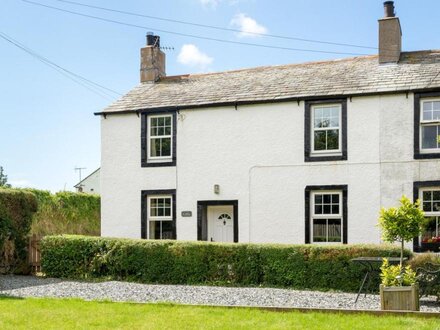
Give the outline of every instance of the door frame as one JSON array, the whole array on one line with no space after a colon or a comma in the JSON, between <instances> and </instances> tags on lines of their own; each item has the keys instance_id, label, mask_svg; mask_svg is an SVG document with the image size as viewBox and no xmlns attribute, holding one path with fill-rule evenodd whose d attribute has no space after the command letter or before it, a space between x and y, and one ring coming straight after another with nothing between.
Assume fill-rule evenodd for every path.
<instances>
[{"instance_id":1,"label":"door frame","mask_svg":"<svg viewBox=\"0 0 440 330\"><path fill-rule=\"evenodd\" d=\"M208 206L233 206L233 240L236 244L238 241L238 200L210 200L206 201L197 201L197 240L202 241L207 241L207 210ZM203 221L206 221L205 226L202 225ZM203 233L204 226L206 233Z\"/></svg>"}]
</instances>

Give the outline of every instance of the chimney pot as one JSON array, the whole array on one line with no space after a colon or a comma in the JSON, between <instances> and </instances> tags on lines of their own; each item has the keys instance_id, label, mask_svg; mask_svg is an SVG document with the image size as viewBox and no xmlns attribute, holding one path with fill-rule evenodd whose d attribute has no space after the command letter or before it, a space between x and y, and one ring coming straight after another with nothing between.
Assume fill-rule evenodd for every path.
<instances>
[{"instance_id":1,"label":"chimney pot","mask_svg":"<svg viewBox=\"0 0 440 330\"><path fill-rule=\"evenodd\" d=\"M142 48L140 52L141 56L140 79L141 83L148 82L156 82L162 77L166 76L165 67L165 54L160 48L160 37L155 35L151 32L148 32L146 36L147 42L146 46Z\"/></svg>"},{"instance_id":2,"label":"chimney pot","mask_svg":"<svg viewBox=\"0 0 440 330\"><path fill-rule=\"evenodd\" d=\"M152 46L160 48L160 36L156 36L152 33L154 32L147 32L147 33L146 37L147 41L146 45L148 46Z\"/></svg>"},{"instance_id":3,"label":"chimney pot","mask_svg":"<svg viewBox=\"0 0 440 330\"><path fill-rule=\"evenodd\" d=\"M384 4L384 17L387 18L391 17L395 17L394 6L394 1L386 1L382 4Z\"/></svg>"}]
</instances>

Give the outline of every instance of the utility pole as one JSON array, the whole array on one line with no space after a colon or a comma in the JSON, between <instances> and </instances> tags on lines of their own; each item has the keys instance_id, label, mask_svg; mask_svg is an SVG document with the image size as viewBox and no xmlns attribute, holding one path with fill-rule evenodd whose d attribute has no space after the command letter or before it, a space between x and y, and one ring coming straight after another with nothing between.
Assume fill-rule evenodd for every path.
<instances>
[{"instance_id":1,"label":"utility pole","mask_svg":"<svg viewBox=\"0 0 440 330\"><path fill-rule=\"evenodd\" d=\"M82 170L84 170L87 168L83 167L75 167L74 170L79 172L79 182L81 182L82 178Z\"/></svg>"}]
</instances>

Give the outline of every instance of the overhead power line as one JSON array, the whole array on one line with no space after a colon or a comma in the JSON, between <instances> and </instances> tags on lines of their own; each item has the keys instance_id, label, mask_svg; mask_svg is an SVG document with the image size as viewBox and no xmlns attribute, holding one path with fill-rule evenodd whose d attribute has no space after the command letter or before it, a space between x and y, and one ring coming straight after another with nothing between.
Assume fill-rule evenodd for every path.
<instances>
[{"instance_id":1,"label":"overhead power line","mask_svg":"<svg viewBox=\"0 0 440 330\"><path fill-rule=\"evenodd\" d=\"M313 43L332 45L348 47L360 48L367 49L373 49L377 51L378 47L366 46L346 43L342 43L320 40L296 37L281 35L270 34L266 33L250 32L244 31L237 29L210 25L174 19L142 14L126 11L103 7L72 1L64 0L52 0L58 2L65 3L77 6L85 7L110 12L120 13L121 14L139 17L168 22L211 29L232 32L240 33L244 33L257 36L299 41Z\"/></svg>"},{"instance_id":2,"label":"overhead power line","mask_svg":"<svg viewBox=\"0 0 440 330\"><path fill-rule=\"evenodd\" d=\"M271 49L276 49L292 51L297 51L315 53L335 54L340 55L348 55L357 56L370 55L365 53L345 52L331 51L297 48L278 46L268 45L255 43L234 41L230 40L223 39L183 33L167 30L160 29L119 21L98 16L91 15L78 12L61 8L40 3L28 0L22 0L23 2L38 6L39 6L79 16L116 24L120 25L127 26L149 31L153 30L158 32L199 39L219 42L240 45L257 47Z\"/></svg>"},{"instance_id":3,"label":"overhead power line","mask_svg":"<svg viewBox=\"0 0 440 330\"><path fill-rule=\"evenodd\" d=\"M123 95L113 90L84 77L69 70L59 65L45 57L37 53L23 44L4 33L0 31L0 38L6 41L30 55L36 59L43 63L62 74L62 75L78 84L92 92L104 98L112 100L115 96L121 96Z\"/></svg>"}]
</instances>

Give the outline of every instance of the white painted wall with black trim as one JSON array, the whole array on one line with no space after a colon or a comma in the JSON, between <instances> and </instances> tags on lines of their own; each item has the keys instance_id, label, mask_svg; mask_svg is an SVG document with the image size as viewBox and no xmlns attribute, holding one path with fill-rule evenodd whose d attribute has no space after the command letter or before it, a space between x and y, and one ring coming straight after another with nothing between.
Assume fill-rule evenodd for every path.
<instances>
[{"instance_id":1,"label":"white painted wall with black trim","mask_svg":"<svg viewBox=\"0 0 440 330\"><path fill-rule=\"evenodd\" d=\"M380 243L380 232L376 225L380 207L394 206L403 193L412 197L414 181L440 180L440 161L436 159L414 159L414 94L402 94L347 97L347 160L305 162L305 139L304 135L305 101L276 103L209 108L177 111L176 139L177 145L176 166L142 167L141 156L141 117L134 114L115 114L102 117L102 236L141 238L141 190L176 189L176 226L177 240L197 240L197 201L228 200L238 201L239 227L238 242L251 242L305 243L305 205L304 190L306 186L346 185L348 190L347 209L347 243ZM192 211L192 217L181 217L181 211ZM214 193L214 185L219 185L220 193Z\"/></svg>"}]
</instances>

